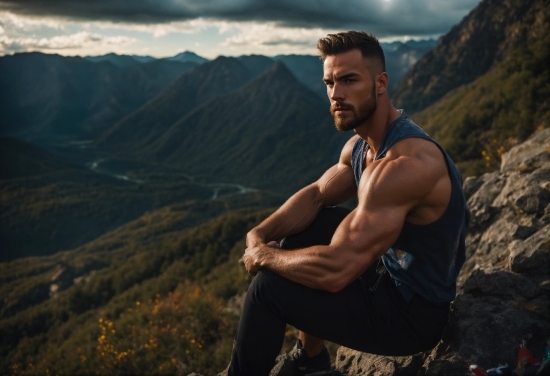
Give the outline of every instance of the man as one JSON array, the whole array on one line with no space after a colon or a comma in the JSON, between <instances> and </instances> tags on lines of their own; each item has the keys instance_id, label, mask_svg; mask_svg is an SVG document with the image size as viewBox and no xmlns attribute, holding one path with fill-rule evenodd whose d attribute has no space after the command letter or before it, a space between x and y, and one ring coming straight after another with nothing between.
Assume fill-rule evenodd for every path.
<instances>
[{"instance_id":1,"label":"man","mask_svg":"<svg viewBox=\"0 0 550 376\"><path fill-rule=\"evenodd\" d=\"M361 32L350 31L331 35L319 40L317 47L323 62L324 79L336 127L340 131L354 130L355 134L344 146L338 163L325 172L319 180L296 193L277 211L247 234L247 248L243 257L246 270L255 277L247 294L228 374L256 376L268 375L281 348L286 324L291 324L301 331L297 345L290 355L296 364L298 375L330 369L330 359L323 340L328 340L357 350L384 355L409 355L433 348L439 340L448 319L449 303L455 298L455 280L464 261L464 241L469 215L461 188L460 175L448 155L401 111L395 109L388 98L388 80L382 48L374 36ZM359 202L352 212L332 207L355 196ZM275 242L286 237L282 244Z\"/></svg>"}]
</instances>

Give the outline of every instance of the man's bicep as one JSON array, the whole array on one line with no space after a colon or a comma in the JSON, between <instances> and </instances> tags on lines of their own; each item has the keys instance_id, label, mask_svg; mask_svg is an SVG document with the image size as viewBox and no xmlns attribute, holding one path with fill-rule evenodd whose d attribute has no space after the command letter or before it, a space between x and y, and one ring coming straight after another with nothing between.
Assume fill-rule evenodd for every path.
<instances>
[{"instance_id":1,"label":"man's bicep","mask_svg":"<svg viewBox=\"0 0 550 376\"><path fill-rule=\"evenodd\" d=\"M372 210L367 211L361 207L356 208L346 224L342 227L342 231L340 241L349 242L348 247L356 248L358 252L363 252L367 253L374 259L378 258L390 248L396 241L402 229L406 216L406 212L401 208L394 206L382 206Z\"/></svg>"}]
</instances>

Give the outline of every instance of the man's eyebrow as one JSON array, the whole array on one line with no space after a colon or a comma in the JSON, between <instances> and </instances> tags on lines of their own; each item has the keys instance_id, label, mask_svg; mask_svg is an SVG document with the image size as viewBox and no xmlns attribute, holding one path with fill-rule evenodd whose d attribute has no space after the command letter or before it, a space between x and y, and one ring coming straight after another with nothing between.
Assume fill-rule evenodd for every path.
<instances>
[{"instance_id":1,"label":"man's eyebrow","mask_svg":"<svg viewBox=\"0 0 550 376\"><path fill-rule=\"evenodd\" d=\"M349 72L336 77L336 80L343 80L353 78L359 76L359 73L353 72ZM325 78L324 76L323 80L325 83L334 81L331 79L333 78Z\"/></svg>"},{"instance_id":2,"label":"man's eyebrow","mask_svg":"<svg viewBox=\"0 0 550 376\"><path fill-rule=\"evenodd\" d=\"M337 77L336 79L339 80L343 80L356 77L360 75L359 74L355 72L350 72Z\"/></svg>"}]
</instances>

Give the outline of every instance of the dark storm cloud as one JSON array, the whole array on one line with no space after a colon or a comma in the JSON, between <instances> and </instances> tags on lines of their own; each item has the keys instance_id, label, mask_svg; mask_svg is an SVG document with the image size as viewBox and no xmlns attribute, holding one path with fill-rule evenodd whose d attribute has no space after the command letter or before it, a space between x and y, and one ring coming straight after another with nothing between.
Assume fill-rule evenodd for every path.
<instances>
[{"instance_id":1,"label":"dark storm cloud","mask_svg":"<svg viewBox=\"0 0 550 376\"><path fill-rule=\"evenodd\" d=\"M62 17L71 19L108 21L130 23L163 23L200 18L231 21L272 21L282 26L299 27L315 27L335 29L364 29L375 33L380 37L395 35L419 35L440 34L447 31L479 3L479 0L341 0L226 0L93 0L0 0L0 9L8 10L19 14Z\"/></svg>"}]
</instances>

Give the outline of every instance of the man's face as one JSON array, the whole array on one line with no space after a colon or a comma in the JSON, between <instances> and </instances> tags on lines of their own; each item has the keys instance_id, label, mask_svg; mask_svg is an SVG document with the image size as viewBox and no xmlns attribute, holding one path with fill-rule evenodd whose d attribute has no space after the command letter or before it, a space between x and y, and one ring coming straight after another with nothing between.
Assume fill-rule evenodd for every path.
<instances>
[{"instance_id":1,"label":"man's face","mask_svg":"<svg viewBox=\"0 0 550 376\"><path fill-rule=\"evenodd\" d=\"M370 119L377 108L376 86L368 67L367 60L363 58L360 50L356 49L340 54L327 56L323 64L324 74L323 79L327 87L327 94L331 102L330 111L334 119L336 128L340 131L346 131L351 130L365 123Z\"/></svg>"}]
</instances>

